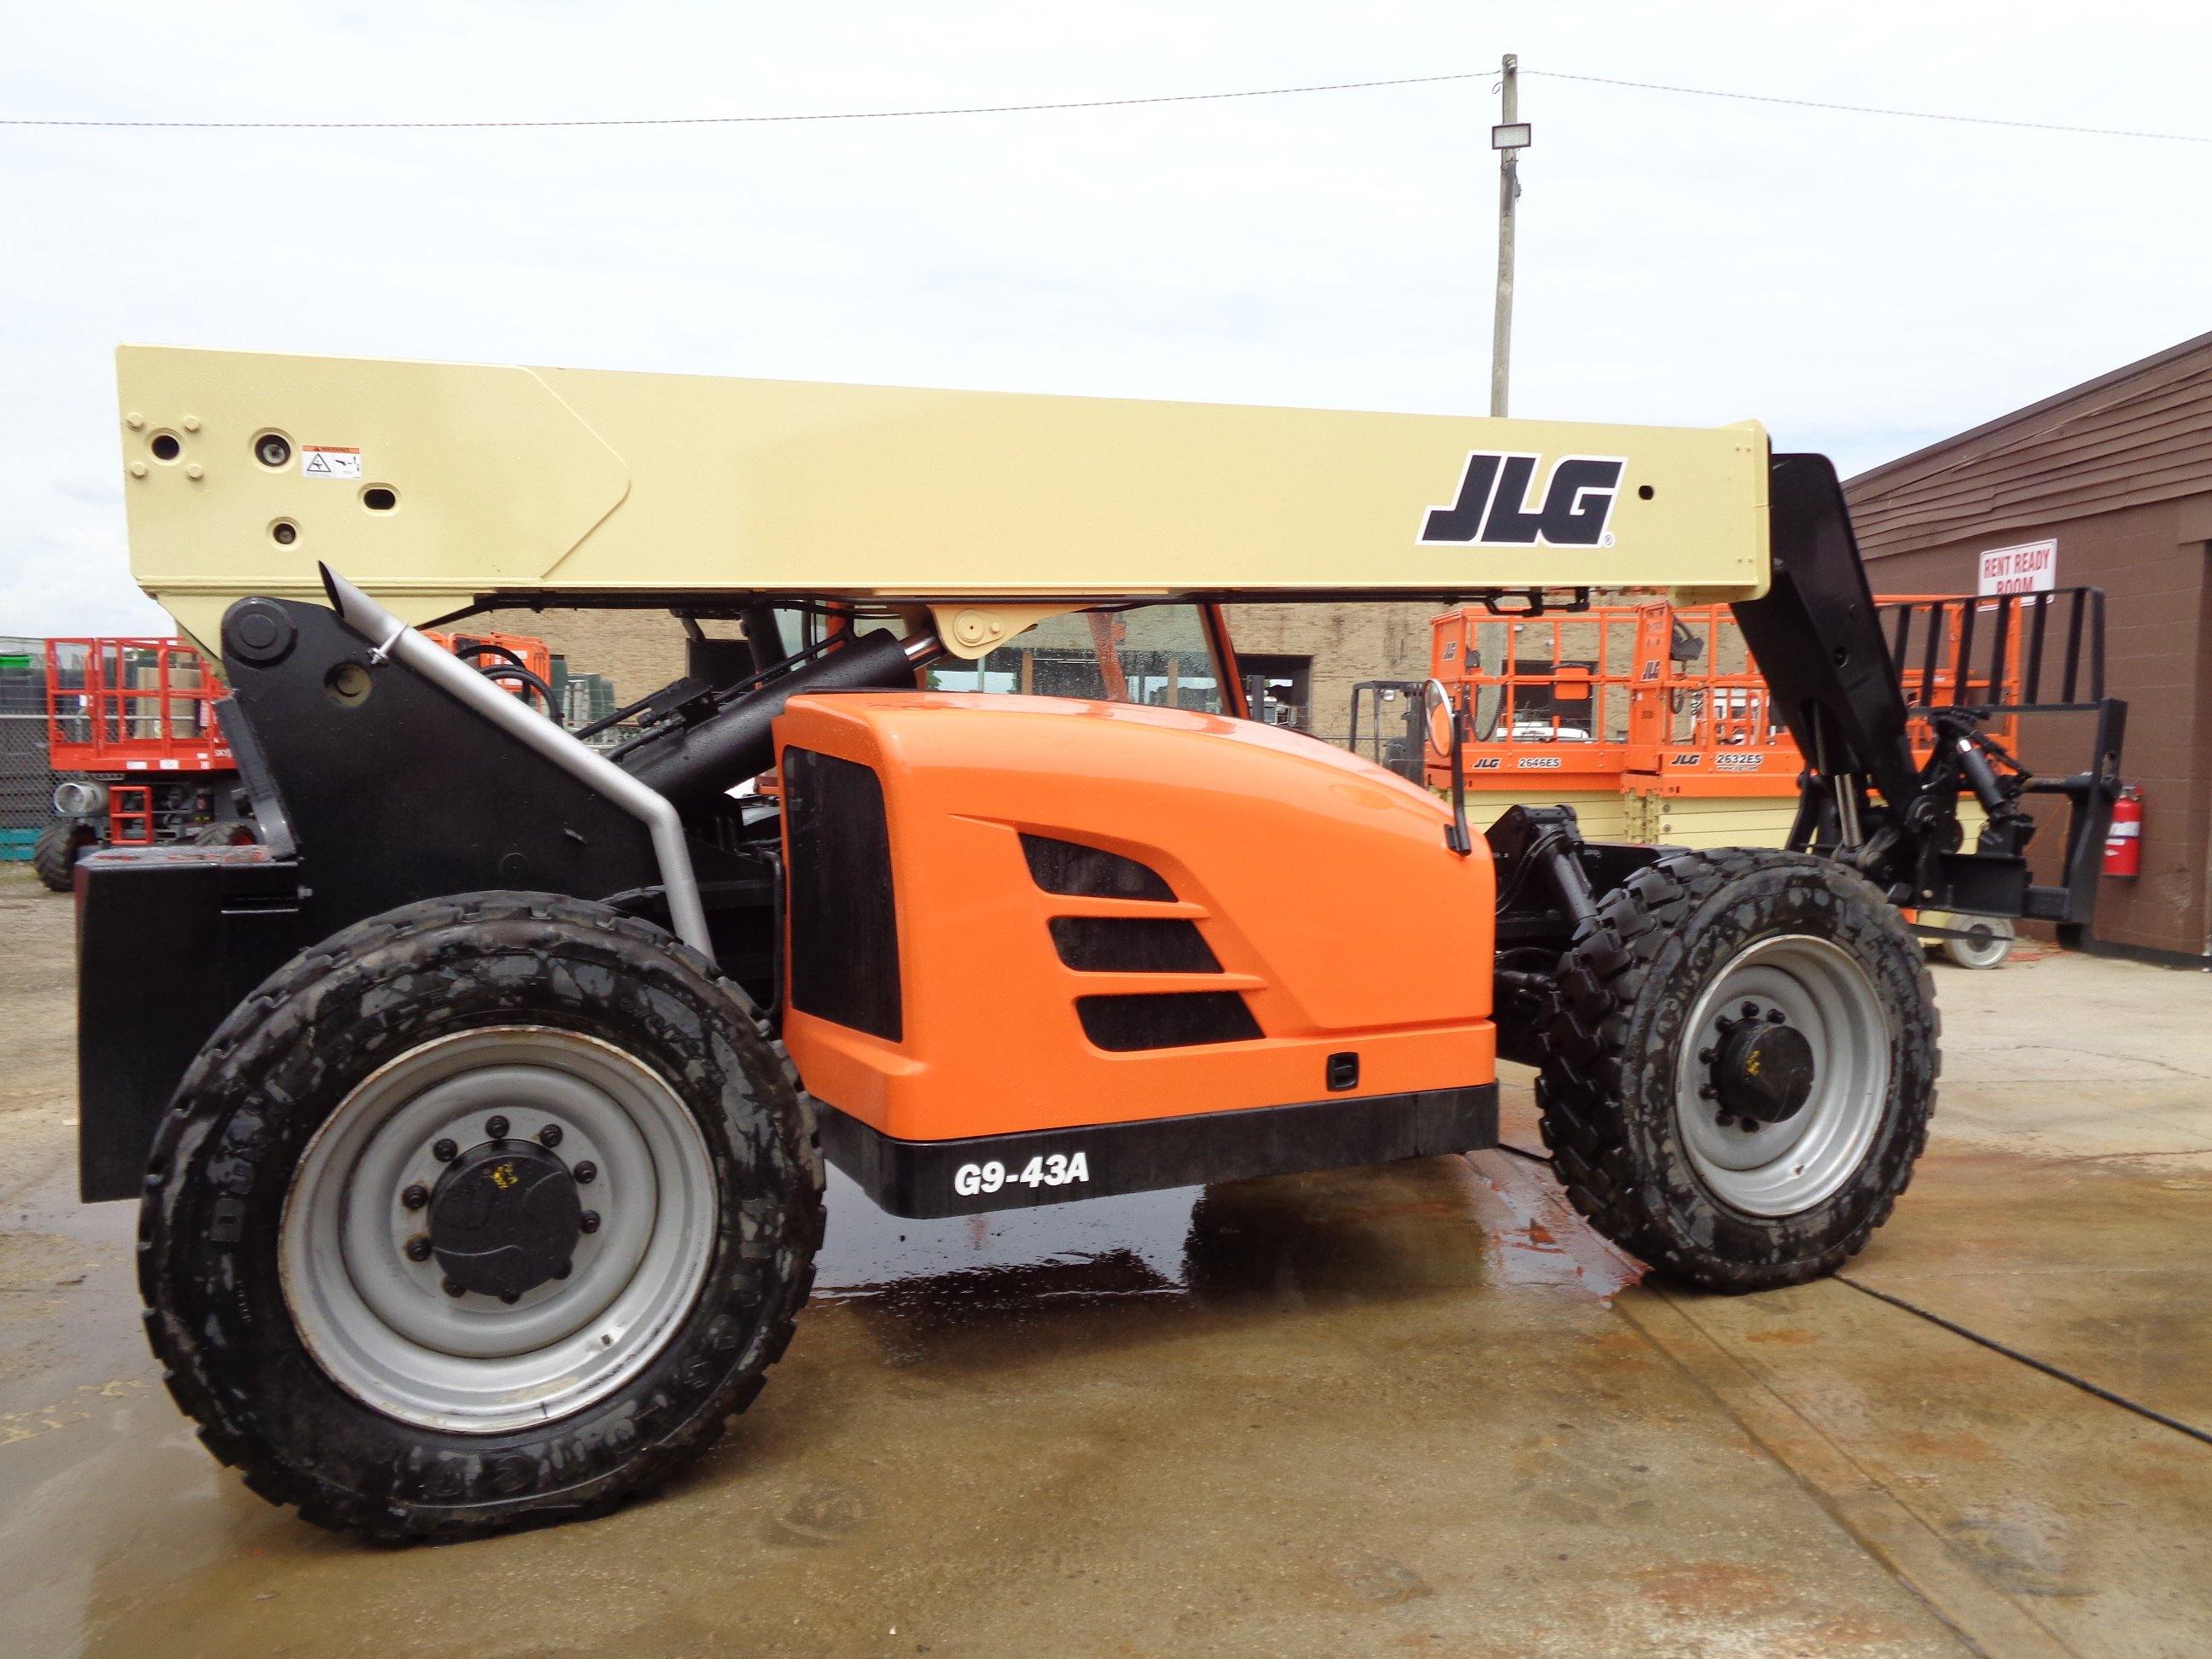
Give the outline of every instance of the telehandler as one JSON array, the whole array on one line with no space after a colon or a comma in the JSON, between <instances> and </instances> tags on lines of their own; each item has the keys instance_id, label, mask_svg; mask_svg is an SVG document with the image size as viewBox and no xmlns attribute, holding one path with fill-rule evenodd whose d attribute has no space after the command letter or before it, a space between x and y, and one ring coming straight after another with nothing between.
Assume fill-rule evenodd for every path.
<instances>
[{"instance_id":1,"label":"telehandler","mask_svg":"<svg viewBox=\"0 0 2212 1659\"><path fill-rule=\"evenodd\" d=\"M1923 764L1829 464L1770 450L1758 425L1680 430L125 348L120 411L134 575L224 666L222 718L264 845L94 852L79 865L82 1196L141 1200L141 1280L151 1342L210 1451L313 1522L382 1539L450 1539L601 1512L669 1479L753 1398L791 1337L822 1237L824 1157L893 1214L941 1217L1494 1146L1500 1056L1534 1066L1552 1167L1583 1215L1659 1273L1723 1291L1791 1285L1834 1270L1887 1218L1925 1141L1938 1064L1931 983L1898 905L2085 923L2124 714L2096 685L2097 755L2082 774L2033 781L1960 709ZM1478 838L1451 800L1315 739L1246 720L1223 601L1474 597L1507 611L1583 603L1601 586L1731 603L1808 763L1790 849L1692 853L1585 841L1567 809L1517 807ZM428 641L422 629L489 610L558 605L673 611L694 635L688 675L627 712L635 733L603 754ZM2027 790L2069 800L2063 881L2031 878ZM1438 753L1462 750L1441 688L1428 693ZM1978 798L1988 827L1960 846L1960 793Z\"/></svg>"}]
</instances>

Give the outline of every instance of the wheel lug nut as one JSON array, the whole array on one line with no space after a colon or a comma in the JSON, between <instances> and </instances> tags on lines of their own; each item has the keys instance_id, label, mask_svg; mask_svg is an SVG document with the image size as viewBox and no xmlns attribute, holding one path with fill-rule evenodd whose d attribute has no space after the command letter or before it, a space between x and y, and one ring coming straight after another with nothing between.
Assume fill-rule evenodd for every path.
<instances>
[{"instance_id":1,"label":"wheel lug nut","mask_svg":"<svg viewBox=\"0 0 2212 1659\"><path fill-rule=\"evenodd\" d=\"M1700 1086L1698 1092L1698 1097L1703 1100L1712 1100L1717 1098L1717 1089L1711 1085Z\"/></svg>"},{"instance_id":2,"label":"wheel lug nut","mask_svg":"<svg viewBox=\"0 0 2212 1659\"><path fill-rule=\"evenodd\" d=\"M417 1262L427 1261L433 1253L432 1241L427 1235L418 1234L409 1238L405 1243L404 1252L409 1260Z\"/></svg>"},{"instance_id":3,"label":"wheel lug nut","mask_svg":"<svg viewBox=\"0 0 2212 1659\"><path fill-rule=\"evenodd\" d=\"M458 1297L465 1294L465 1286L456 1279L448 1277L443 1281L442 1289L450 1297Z\"/></svg>"},{"instance_id":4,"label":"wheel lug nut","mask_svg":"<svg viewBox=\"0 0 2212 1659\"><path fill-rule=\"evenodd\" d=\"M563 1262L553 1275L556 1279L565 1279L569 1277L573 1270L573 1262Z\"/></svg>"},{"instance_id":5,"label":"wheel lug nut","mask_svg":"<svg viewBox=\"0 0 2212 1659\"><path fill-rule=\"evenodd\" d=\"M540 1130L537 1138L541 1145L549 1149L559 1146L564 1135L562 1129L557 1124L548 1124Z\"/></svg>"},{"instance_id":6,"label":"wheel lug nut","mask_svg":"<svg viewBox=\"0 0 2212 1659\"><path fill-rule=\"evenodd\" d=\"M1760 1126L1756 1120L1747 1117L1741 1120L1738 1127L1746 1133L1756 1133Z\"/></svg>"},{"instance_id":7,"label":"wheel lug nut","mask_svg":"<svg viewBox=\"0 0 2212 1659\"><path fill-rule=\"evenodd\" d=\"M1717 1121L1720 1127L1733 1127L1735 1122L1735 1119L1729 1114L1725 1113L1717 1114Z\"/></svg>"},{"instance_id":8,"label":"wheel lug nut","mask_svg":"<svg viewBox=\"0 0 2212 1659\"><path fill-rule=\"evenodd\" d=\"M580 1224L581 1231L586 1234L596 1233L601 1225L599 1215L595 1212L586 1211L581 1216Z\"/></svg>"},{"instance_id":9,"label":"wheel lug nut","mask_svg":"<svg viewBox=\"0 0 2212 1659\"><path fill-rule=\"evenodd\" d=\"M441 1163L450 1163L458 1156L459 1149L456 1143L449 1139L441 1139L434 1145L432 1152L434 1158Z\"/></svg>"},{"instance_id":10,"label":"wheel lug nut","mask_svg":"<svg viewBox=\"0 0 2212 1659\"><path fill-rule=\"evenodd\" d=\"M1708 1047L1698 1050L1698 1059L1700 1064L1711 1064L1717 1057L1717 1050L1712 1048Z\"/></svg>"},{"instance_id":11,"label":"wheel lug nut","mask_svg":"<svg viewBox=\"0 0 2212 1659\"><path fill-rule=\"evenodd\" d=\"M429 1189L421 1183L414 1183L406 1188L401 1194L401 1201L404 1206L410 1211L422 1209L430 1200L431 1194Z\"/></svg>"},{"instance_id":12,"label":"wheel lug nut","mask_svg":"<svg viewBox=\"0 0 2212 1659\"><path fill-rule=\"evenodd\" d=\"M1766 1018L1770 1024L1778 1025L1786 1024L1786 1016L1781 1009L1769 1010Z\"/></svg>"},{"instance_id":13,"label":"wheel lug nut","mask_svg":"<svg viewBox=\"0 0 2212 1659\"><path fill-rule=\"evenodd\" d=\"M487 1120L485 1129L488 1139L500 1140L507 1138L509 1127L508 1121L504 1117L496 1115Z\"/></svg>"},{"instance_id":14,"label":"wheel lug nut","mask_svg":"<svg viewBox=\"0 0 2212 1659\"><path fill-rule=\"evenodd\" d=\"M589 1184L596 1179L598 1172L595 1164L589 1161L583 1161L575 1165L573 1174L574 1181L579 1184Z\"/></svg>"},{"instance_id":15,"label":"wheel lug nut","mask_svg":"<svg viewBox=\"0 0 2212 1659\"><path fill-rule=\"evenodd\" d=\"M516 1292L501 1293L500 1299L505 1304L513 1305L518 1303L520 1299L520 1293Z\"/></svg>"},{"instance_id":16,"label":"wheel lug nut","mask_svg":"<svg viewBox=\"0 0 2212 1659\"><path fill-rule=\"evenodd\" d=\"M1747 1000L1741 1006L1741 1012L1746 1018L1757 1018L1760 1011L1755 1001Z\"/></svg>"}]
</instances>

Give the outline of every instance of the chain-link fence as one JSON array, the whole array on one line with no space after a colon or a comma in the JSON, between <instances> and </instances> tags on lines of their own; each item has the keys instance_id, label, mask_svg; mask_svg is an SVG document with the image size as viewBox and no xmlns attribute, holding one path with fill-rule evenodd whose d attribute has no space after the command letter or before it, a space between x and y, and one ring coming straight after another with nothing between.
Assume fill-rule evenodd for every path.
<instances>
[{"instance_id":1,"label":"chain-link fence","mask_svg":"<svg viewBox=\"0 0 2212 1659\"><path fill-rule=\"evenodd\" d=\"M27 860L39 832L51 818L52 789L61 779L50 768L46 715L44 641L33 638L0 635L0 860Z\"/></svg>"}]
</instances>

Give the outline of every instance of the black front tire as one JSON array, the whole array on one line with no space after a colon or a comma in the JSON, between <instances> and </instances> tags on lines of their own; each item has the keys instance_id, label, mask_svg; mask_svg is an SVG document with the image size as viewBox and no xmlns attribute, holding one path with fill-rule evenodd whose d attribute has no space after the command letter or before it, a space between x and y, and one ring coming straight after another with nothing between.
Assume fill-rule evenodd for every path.
<instances>
[{"instance_id":1,"label":"black front tire","mask_svg":"<svg viewBox=\"0 0 2212 1659\"><path fill-rule=\"evenodd\" d=\"M82 818L58 818L50 822L41 831L34 844L32 862L34 872L49 890L65 893L73 890L75 866L82 854L100 843L97 830Z\"/></svg>"},{"instance_id":2,"label":"black front tire","mask_svg":"<svg viewBox=\"0 0 2212 1659\"><path fill-rule=\"evenodd\" d=\"M155 1140L141 1220L140 1278L150 1337L178 1405L199 1422L202 1441L262 1496L320 1525L386 1540L453 1540L603 1513L663 1483L702 1452L758 1392L807 1297L823 1229L822 1169L811 1107L714 963L656 928L601 906L553 896L490 892L409 905L353 926L291 961L235 1009L189 1070ZM483 1434L432 1428L389 1414L339 1384L307 1349L279 1269L286 1205L312 1138L361 1085L398 1059L475 1028L523 1026L573 1032L617 1048L665 1080L704 1139L716 1197L706 1269L658 1347L614 1392L563 1415Z\"/></svg>"},{"instance_id":3,"label":"black front tire","mask_svg":"<svg viewBox=\"0 0 2212 1659\"><path fill-rule=\"evenodd\" d=\"M1865 880L1832 860L1763 849L1670 854L1604 896L1563 959L1537 1092L1555 1170L1578 1211L1607 1237L1666 1275L1703 1288L1734 1293L1797 1284L1834 1272L1888 1218L1926 1142L1939 1065L1938 1023L1923 953L1893 908ZM1836 1189L1796 1213L1756 1214L1728 1201L1691 1156L1682 1083L1685 1048L1711 1040L1686 1028L1701 998L1738 959L1763 942L1800 936L1834 945L1863 979L1887 1029L1885 1083L1869 1142Z\"/></svg>"}]
</instances>

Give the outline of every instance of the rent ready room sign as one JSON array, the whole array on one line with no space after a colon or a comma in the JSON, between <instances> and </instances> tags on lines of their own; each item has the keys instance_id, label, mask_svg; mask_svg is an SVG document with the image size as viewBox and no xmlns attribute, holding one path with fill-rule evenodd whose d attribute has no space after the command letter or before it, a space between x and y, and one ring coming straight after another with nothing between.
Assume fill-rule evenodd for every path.
<instances>
[{"instance_id":1,"label":"rent ready room sign","mask_svg":"<svg viewBox=\"0 0 2212 1659\"><path fill-rule=\"evenodd\" d=\"M1984 596L2052 590L2055 585L2057 544L2054 538L2025 544L1985 551L1978 556L1978 594Z\"/></svg>"}]
</instances>

